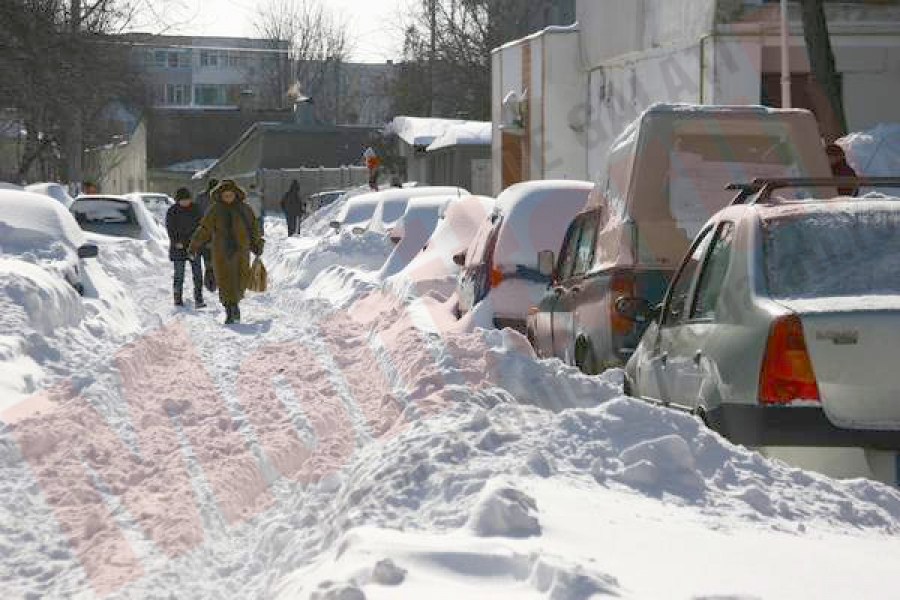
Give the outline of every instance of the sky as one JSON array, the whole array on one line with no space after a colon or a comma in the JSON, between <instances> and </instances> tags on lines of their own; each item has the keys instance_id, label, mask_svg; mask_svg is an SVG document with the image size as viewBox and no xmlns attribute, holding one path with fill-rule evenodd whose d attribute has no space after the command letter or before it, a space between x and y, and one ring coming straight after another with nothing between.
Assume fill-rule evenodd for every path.
<instances>
[{"instance_id":1,"label":"sky","mask_svg":"<svg viewBox=\"0 0 900 600\"><path fill-rule=\"evenodd\" d=\"M364 62L383 62L388 59L398 59L402 45L402 10L409 0L323 0L328 8L343 14L352 29L354 44L352 59ZM263 5L263 1L249 0L182 0L187 5L181 20L187 22L166 33L197 35L254 36L253 19L258 6Z\"/></svg>"}]
</instances>

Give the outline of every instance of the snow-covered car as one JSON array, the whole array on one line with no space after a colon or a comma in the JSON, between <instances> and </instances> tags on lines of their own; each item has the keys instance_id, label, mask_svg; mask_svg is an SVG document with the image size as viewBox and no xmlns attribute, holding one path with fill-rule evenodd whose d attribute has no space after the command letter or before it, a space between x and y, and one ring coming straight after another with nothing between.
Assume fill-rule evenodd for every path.
<instances>
[{"instance_id":1,"label":"snow-covered car","mask_svg":"<svg viewBox=\"0 0 900 600\"><path fill-rule=\"evenodd\" d=\"M435 292L441 296L449 296L455 288L460 267L454 262L453 257L467 249L471 243L480 225L494 210L496 203L494 198L479 196L466 196L449 204L423 248L415 256L399 273L399 276L415 284L420 294Z\"/></svg>"},{"instance_id":2,"label":"snow-covered car","mask_svg":"<svg viewBox=\"0 0 900 600\"><path fill-rule=\"evenodd\" d=\"M379 193L381 197L379 204L368 226L368 230L387 234L405 213L409 202L413 198L436 196L458 196L469 195L469 192L461 188L449 186L428 186L426 187L400 188L390 188Z\"/></svg>"},{"instance_id":3,"label":"snow-covered car","mask_svg":"<svg viewBox=\"0 0 900 600\"><path fill-rule=\"evenodd\" d=\"M440 219L444 216L449 205L454 202L460 200L460 196L433 196L411 199L407 205L405 213L390 230L389 237L396 246L381 271L382 277L387 277L397 273L408 265L425 246L434 232Z\"/></svg>"},{"instance_id":4,"label":"snow-covered car","mask_svg":"<svg viewBox=\"0 0 900 600\"><path fill-rule=\"evenodd\" d=\"M334 203L346 194L347 194L347 190L332 190L313 194L306 199L305 206L306 214L311 215L321 209Z\"/></svg>"},{"instance_id":5,"label":"snow-covered car","mask_svg":"<svg viewBox=\"0 0 900 600\"><path fill-rule=\"evenodd\" d=\"M648 328L626 368L626 393L693 412L732 441L754 447L858 447L891 452L885 459L895 484L899 483L900 417L900 376L897 371L896 346L900 331L900 200L874 194L863 198L832 197L842 186L832 179L758 181L741 202L719 212L701 229L672 281L658 315ZM798 187L817 187L825 200L791 200L787 190ZM851 180L864 187L898 185L900 178L876 180Z\"/></svg>"},{"instance_id":6,"label":"snow-covered car","mask_svg":"<svg viewBox=\"0 0 900 600\"><path fill-rule=\"evenodd\" d=\"M61 203L65 208L69 208L72 204L73 200L64 186L58 183L50 182L33 184L26 186L25 190L31 192L51 197Z\"/></svg>"},{"instance_id":7,"label":"snow-covered car","mask_svg":"<svg viewBox=\"0 0 900 600\"><path fill-rule=\"evenodd\" d=\"M528 309L534 305L546 290L548 278L540 273L537 258L539 249L559 247L572 220L584 208L593 186L590 182L563 180L557 181L534 181L517 184L508 188L498 196L495 210L484 220L467 251L458 253L453 259L461 268L458 281L458 299L457 312L461 317L481 302L489 299L494 315L494 324L499 328L509 327L524 333Z\"/></svg>"},{"instance_id":8,"label":"snow-covered car","mask_svg":"<svg viewBox=\"0 0 900 600\"><path fill-rule=\"evenodd\" d=\"M47 269L57 273L81 294L85 293L87 285L83 260L98 256L98 246L86 242L84 234L70 213L57 201L46 196L24 191L10 190L0 190L0 256L16 258L29 262L37 262Z\"/></svg>"},{"instance_id":9,"label":"snow-covered car","mask_svg":"<svg viewBox=\"0 0 900 600\"><path fill-rule=\"evenodd\" d=\"M23 190L23 187L13 183L0 181L0 190Z\"/></svg>"},{"instance_id":10,"label":"snow-covered car","mask_svg":"<svg viewBox=\"0 0 900 600\"><path fill-rule=\"evenodd\" d=\"M658 105L647 110L612 144L605 173L602 169L587 208L572 222L562 247L544 247L542 273L553 275L551 284L528 318L527 335L539 357L555 356L589 374L624 365L638 343L648 323L635 319L635 306L659 303L678 263L705 222L734 199L734 193L726 189L735 177L748 182L758 177L831 176L814 116L808 111L771 109L756 107L708 107Z\"/></svg>"},{"instance_id":11,"label":"snow-covered car","mask_svg":"<svg viewBox=\"0 0 900 600\"><path fill-rule=\"evenodd\" d=\"M92 195L77 197L69 209L80 227L86 231L116 237L162 240L165 236L159 224L146 207L143 201L133 196Z\"/></svg>"},{"instance_id":12,"label":"snow-covered car","mask_svg":"<svg viewBox=\"0 0 900 600\"><path fill-rule=\"evenodd\" d=\"M359 234L369 230L381 233L387 233L390 229L402 216L410 199L415 197L459 195L469 195L469 193L461 188L445 186L431 186L427 187L401 188L392 188L382 191L363 194L350 199L340 217L331 223L332 228L339 231L343 229Z\"/></svg>"}]
</instances>

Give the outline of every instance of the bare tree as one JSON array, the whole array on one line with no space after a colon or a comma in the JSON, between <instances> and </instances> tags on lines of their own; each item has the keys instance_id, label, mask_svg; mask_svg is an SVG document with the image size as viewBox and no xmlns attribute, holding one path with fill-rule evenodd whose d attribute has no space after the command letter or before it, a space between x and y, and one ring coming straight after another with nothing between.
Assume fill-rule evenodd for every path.
<instances>
[{"instance_id":1,"label":"bare tree","mask_svg":"<svg viewBox=\"0 0 900 600\"><path fill-rule=\"evenodd\" d=\"M351 41L348 35L349 26L341 17L328 9L322 0L269 0L258 9L254 25L259 36L269 41L273 51L286 50L286 60L277 62L263 74L263 85L270 93L286 99L288 90L292 90L293 99L304 97L313 100L316 116L322 120L337 120L340 111L341 91L341 65L351 52Z\"/></svg>"},{"instance_id":2,"label":"bare tree","mask_svg":"<svg viewBox=\"0 0 900 600\"><path fill-rule=\"evenodd\" d=\"M841 80L835 65L835 59L829 33L823 0L800 0L804 33L812 74L828 103L829 114L820 116L825 122L826 135L832 140L847 134L847 124L842 94Z\"/></svg>"},{"instance_id":3,"label":"bare tree","mask_svg":"<svg viewBox=\"0 0 900 600\"><path fill-rule=\"evenodd\" d=\"M397 111L425 115L479 119L490 119L490 52L504 43L528 34L548 24L544 19L547 0L418 0L406 26L404 45L404 62L395 90L395 106Z\"/></svg>"},{"instance_id":4,"label":"bare tree","mask_svg":"<svg viewBox=\"0 0 900 600\"><path fill-rule=\"evenodd\" d=\"M114 100L129 105L141 105L146 98L141 80L131 61L130 48L120 43L113 35L125 29L144 10L152 6L158 9L161 3L148 0L3 0L0 4L0 79L5 83L0 88L0 106L11 108L26 130L25 148L14 176L23 180L33 164L43 162L48 156L57 155L62 159L70 181L79 182L81 178L80 162L85 144L104 143L106 134L99 125L104 111Z\"/></svg>"}]
</instances>

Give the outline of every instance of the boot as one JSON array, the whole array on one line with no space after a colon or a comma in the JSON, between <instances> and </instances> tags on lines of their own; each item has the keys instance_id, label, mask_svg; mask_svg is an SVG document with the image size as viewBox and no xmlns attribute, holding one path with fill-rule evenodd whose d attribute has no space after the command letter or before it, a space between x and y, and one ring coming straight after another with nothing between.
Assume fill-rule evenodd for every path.
<instances>
[{"instance_id":1,"label":"boot","mask_svg":"<svg viewBox=\"0 0 900 600\"><path fill-rule=\"evenodd\" d=\"M178 307L183 307L184 305L182 294L182 293L178 291L174 291L174 305Z\"/></svg>"},{"instance_id":2,"label":"boot","mask_svg":"<svg viewBox=\"0 0 900 600\"><path fill-rule=\"evenodd\" d=\"M241 321L241 315L238 303L233 306L233 318L235 323L240 323Z\"/></svg>"},{"instance_id":3,"label":"boot","mask_svg":"<svg viewBox=\"0 0 900 600\"><path fill-rule=\"evenodd\" d=\"M203 298L202 291L195 294L194 298L195 302L195 308L199 309L204 308L207 306Z\"/></svg>"},{"instance_id":4,"label":"boot","mask_svg":"<svg viewBox=\"0 0 900 600\"><path fill-rule=\"evenodd\" d=\"M234 324L235 320L234 307L230 305L225 305L226 313L226 319L224 323L226 325Z\"/></svg>"}]
</instances>

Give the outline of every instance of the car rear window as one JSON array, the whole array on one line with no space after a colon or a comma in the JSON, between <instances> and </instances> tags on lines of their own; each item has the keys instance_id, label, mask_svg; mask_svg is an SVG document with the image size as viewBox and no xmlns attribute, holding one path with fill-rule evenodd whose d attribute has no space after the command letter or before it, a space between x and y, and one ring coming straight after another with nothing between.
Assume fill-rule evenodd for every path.
<instances>
[{"instance_id":1,"label":"car rear window","mask_svg":"<svg viewBox=\"0 0 900 600\"><path fill-rule=\"evenodd\" d=\"M407 200L397 200L393 201L385 201L383 206L382 223L390 224L400 219L403 215L406 209L408 202Z\"/></svg>"},{"instance_id":2,"label":"car rear window","mask_svg":"<svg viewBox=\"0 0 900 600\"><path fill-rule=\"evenodd\" d=\"M763 242L764 270L770 295L776 298L804 298L900 294L900 222L900 210L850 210L799 214L763 220Z\"/></svg>"}]
</instances>

